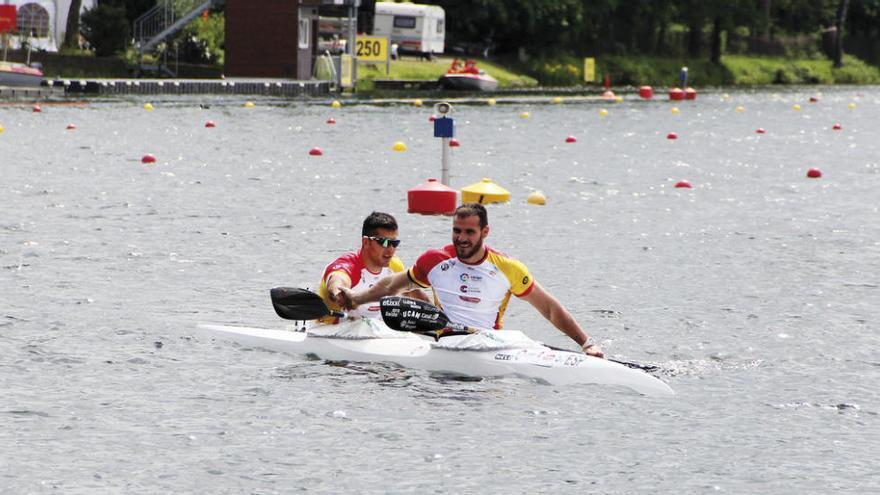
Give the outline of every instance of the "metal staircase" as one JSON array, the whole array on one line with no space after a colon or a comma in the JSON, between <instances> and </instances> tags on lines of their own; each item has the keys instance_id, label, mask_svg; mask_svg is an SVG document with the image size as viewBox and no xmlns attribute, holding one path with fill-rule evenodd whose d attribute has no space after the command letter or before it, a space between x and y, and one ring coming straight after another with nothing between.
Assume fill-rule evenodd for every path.
<instances>
[{"instance_id":1,"label":"metal staircase","mask_svg":"<svg viewBox=\"0 0 880 495\"><path fill-rule=\"evenodd\" d=\"M161 43L178 32L190 22L200 15L204 11L221 4L225 3L225 0L158 0L154 7L136 19L133 24L133 30L135 46L141 56L154 49Z\"/></svg>"}]
</instances>

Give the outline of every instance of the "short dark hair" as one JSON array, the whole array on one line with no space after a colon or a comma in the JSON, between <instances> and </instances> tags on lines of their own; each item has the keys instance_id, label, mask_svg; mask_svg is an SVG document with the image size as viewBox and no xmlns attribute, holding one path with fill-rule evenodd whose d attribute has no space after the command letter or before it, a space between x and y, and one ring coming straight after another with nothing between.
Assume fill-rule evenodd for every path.
<instances>
[{"instance_id":1,"label":"short dark hair","mask_svg":"<svg viewBox=\"0 0 880 495\"><path fill-rule=\"evenodd\" d=\"M398 225L395 219L392 215L386 213L373 211L363 222L362 231L362 236L372 236L376 235L379 228L394 231L398 231Z\"/></svg>"},{"instance_id":2,"label":"short dark hair","mask_svg":"<svg viewBox=\"0 0 880 495\"><path fill-rule=\"evenodd\" d=\"M488 225L488 217L486 208L481 203L464 203L457 207L454 213L455 218L464 218L475 215L479 217L479 221L480 229Z\"/></svg>"}]
</instances>

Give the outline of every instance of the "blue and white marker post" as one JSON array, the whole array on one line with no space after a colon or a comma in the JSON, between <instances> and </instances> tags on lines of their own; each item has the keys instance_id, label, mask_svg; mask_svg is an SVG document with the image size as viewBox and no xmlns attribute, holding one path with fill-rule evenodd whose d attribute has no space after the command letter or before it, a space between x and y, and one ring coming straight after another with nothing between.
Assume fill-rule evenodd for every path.
<instances>
[{"instance_id":1,"label":"blue and white marker post","mask_svg":"<svg viewBox=\"0 0 880 495\"><path fill-rule=\"evenodd\" d=\"M688 73L688 68L685 66L681 68L680 73L680 86L683 90L686 89L687 85Z\"/></svg>"},{"instance_id":2,"label":"blue and white marker post","mask_svg":"<svg viewBox=\"0 0 880 495\"><path fill-rule=\"evenodd\" d=\"M449 145L450 139L454 137L454 120L447 115L452 112L452 106L447 102L440 102L434 105L435 111L442 116L434 120L434 137L441 137L442 147L441 161L442 167L441 183L449 187L449 173L450 169L449 158Z\"/></svg>"}]
</instances>

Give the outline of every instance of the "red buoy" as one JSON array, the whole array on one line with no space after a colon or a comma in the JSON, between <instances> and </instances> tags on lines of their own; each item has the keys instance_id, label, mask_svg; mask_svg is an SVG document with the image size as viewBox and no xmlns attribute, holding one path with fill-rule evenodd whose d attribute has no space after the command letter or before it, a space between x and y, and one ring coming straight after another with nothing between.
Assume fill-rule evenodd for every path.
<instances>
[{"instance_id":1,"label":"red buoy","mask_svg":"<svg viewBox=\"0 0 880 495\"><path fill-rule=\"evenodd\" d=\"M822 177L822 173L820 169L818 168L810 168L807 172L807 177L810 178L820 178Z\"/></svg>"},{"instance_id":2,"label":"red buoy","mask_svg":"<svg viewBox=\"0 0 880 495\"><path fill-rule=\"evenodd\" d=\"M672 140L674 140L678 138L678 137L677 133L673 132L669 132L667 136L667 139Z\"/></svg>"},{"instance_id":3,"label":"red buoy","mask_svg":"<svg viewBox=\"0 0 880 495\"><path fill-rule=\"evenodd\" d=\"M692 188L692 186L690 182L686 180L680 180L682 181L678 181L675 185L676 188Z\"/></svg>"},{"instance_id":4,"label":"red buoy","mask_svg":"<svg viewBox=\"0 0 880 495\"><path fill-rule=\"evenodd\" d=\"M35 113L40 113L42 110L40 106L38 105L33 105L32 110Z\"/></svg>"},{"instance_id":5,"label":"red buoy","mask_svg":"<svg viewBox=\"0 0 880 495\"><path fill-rule=\"evenodd\" d=\"M616 96L614 92L610 90L607 90L602 93L601 97L606 100L613 100L617 97Z\"/></svg>"},{"instance_id":6,"label":"red buoy","mask_svg":"<svg viewBox=\"0 0 880 495\"><path fill-rule=\"evenodd\" d=\"M760 134L764 134L766 132L764 128L758 128L756 131L756 133Z\"/></svg>"},{"instance_id":7,"label":"red buoy","mask_svg":"<svg viewBox=\"0 0 880 495\"><path fill-rule=\"evenodd\" d=\"M837 123L836 123L832 126L832 130L840 130L842 129L841 124Z\"/></svg>"},{"instance_id":8,"label":"red buoy","mask_svg":"<svg viewBox=\"0 0 880 495\"><path fill-rule=\"evenodd\" d=\"M573 143L577 142L577 139L573 136L568 136L565 140L566 143Z\"/></svg>"},{"instance_id":9,"label":"red buoy","mask_svg":"<svg viewBox=\"0 0 880 495\"><path fill-rule=\"evenodd\" d=\"M414 187L408 191L408 213L413 213L429 215L435 215L440 214L449 215L453 214L456 207L457 199L457 191L441 183L435 178L429 178L427 182Z\"/></svg>"},{"instance_id":10,"label":"red buoy","mask_svg":"<svg viewBox=\"0 0 880 495\"><path fill-rule=\"evenodd\" d=\"M676 87L669 90L669 99L673 101L679 101L683 100L685 96L685 92L679 88Z\"/></svg>"},{"instance_id":11,"label":"red buoy","mask_svg":"<svg viewBox=\"0 0 880 495\"><path fill-rule=\"evenodd\" d=\"M74 130L76 129L76 125L72 123L71 123L67 125L66 129L69 130Z\"/></svg>"},{"instance_id":12,"label":"red buoy","mask_svg":"<svg viewBox=\"0 0 880 495\"><path fill-rule=\"evenodd\" d=\"M697 95L697 91L693 88L689 87L684 90L686 100L695 100Z\"/></svg>"},{"instance_id":13,"label":"red buoy","mask_svg":"<svg viewBox=\"0 0 880 495\"><path fill-rule=\"evenodd\" d=\"M215 123L212 121L210 120L206 122L205 125L206 128L213 128L215 127Z\"/></svg>"},{"instance_id":14,"label":"red buoy","mask_svg":"<svg viewBox=\"0 0 880 495\"><path fill-rule=\"evenodd\" d=\"M653 97L653 88L650 86L646 85L639 87L639 96L643 99L652 99Z\"/></svg>"},{"instance_id":15,"label":"red buoy","mask_svg":"<svg viewBox=\"0 0 880 495\"><path fill-rule=\"evenodd\" d=\"M148 153L148 154L143 155L142 160L141 158L142 163L147 164L156 162L156 157L153 155Z\"/></svg>"},{"instance_id":16,"label":"red buoy","mask_svg":"<svg viewBox=\"0 0 880 495\"><path fill-rule=\"evenodd\" d=\"M434 122L436 120L436 116L435 115L431 115L428 119L429 122Z\"/></svg>"},{"instance_id":17,"label":"red buoy","mask_svg":"<svg viewBox=\"0 0 880 495\"><path fill-rule=\"evenodd\" d=\"M309 151L309 155L312 156L321 156L323 155L323 151L318 147L314 147Z\"/></svg>"},{"instance_id":18,"label":"red buoy","mask_svg":"<svg viewBox=\"0 0 880 495\"><path fill-rule=\"evenodd\" d=\"M336 124L336 122L334 118L331 117L327 119L326 123L329 124Z\"/></svg>"},{"instance_id":19,"label":"red buoy","mask_svg":"<svg viewBox=\"0 0 880 495\"><path fill-rule=\"evenodd\" d=\"M818 98L814 96L811 96L809 99L810 103L814 103L818 102Z\"/></svg>"},{"instance_id":20,"label":"red buoy","mask_svg":"<svg viewBox=\"0 0 880 495\"><path fill-rule=\"evenodd\" d=\"M460 143L457 139L453 138L450 138L449 143L449 147L460 147Z\"/></svg>"}]
</instances>

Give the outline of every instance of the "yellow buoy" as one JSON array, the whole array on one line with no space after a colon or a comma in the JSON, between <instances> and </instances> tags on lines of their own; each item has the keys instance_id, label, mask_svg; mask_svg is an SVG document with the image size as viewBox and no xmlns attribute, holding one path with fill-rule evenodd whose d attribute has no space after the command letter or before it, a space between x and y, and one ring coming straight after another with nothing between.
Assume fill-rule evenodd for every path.
<instances>
[{"instance_id":1,"label":"yellow buoy","mask_svg":"<svg viewBox=\"0 0 880 495\"><path fill-rule=\"evenodd\" d=\"M496 100L493 98L488 98L486 102L489 106L493 106L496 105Z\"/></svg>"},{"instance_id":2,"label":"yellow buoy","mask_svg":"<svg viewBox=\"0 0 880 495\"><path fill-rule=\"evenodd\" d=\"M519 114L520 118L526 119L530 117L530 116L529 112L522 112Z\"/></svg>"},{"instance_id":3,"label":"yellow buoy","mask_svg":"<svg viewBox=\"0 0 880 495\"><path fill-rule=\"evenodd\" d=\"M801 110L801 106L798 104L796 104L792 106L793 110L797 111Z\"/></svg>"},{"instance_id":4,"label":"yellow buoy","mask_svg":"<svg viewBox=\"0 0 880 495\"><path fill-rule=\"evenodd\" d=\"M143 108L148 111L150 111L154 109L154 107L151 103L147 103L143 105Z\"/></svg>"},{"instance_id":5,"label":"yellow buoy","mask_svg":"<svg viewBox=\"0 0 880 495\"><path fill-rule=\"evenodd\" d=\"M416 99L413 101L413 105L417 107L422 107L423 105L423 101L420 99Z\"/></svg>"},{"instance_id":6,"label":"yellow buoy","mask_svg":"<svg viewBox=\"0 0 880 495\"><path fill-rule=\"evenodd\" d=\"M528 204L541 205L546 205L546 198L544 194L539 191L534 191L528 195L527 200Z\"/></svg>"},{"instance_id":7,"label":"yellow buoy","mask_svg":"<svg viewBox=\"0 0 880 495\"><path fill-rule=\"evenodd\" d=\"M403 152L407 150L407 147L405 143L401 141L398 141L394 143L392 147L393 151L399 152Z\"/></svg>"},{"instance_id":8,"label":"yellow buoy","mask_svg":"<svg viewBox=\"0 0 880 495\"><path fill-rule=\"evenodd\" d=\"M856 107L856 103L852 102L854 103L849 103L848 106L849 109L855 109Z\"/></svg>"},{"instance_id":9,"label":"yellow buoy","mask_svg":"<svg viewBox=\"0 0 880 495\"><path fill-rule=\"evenodd\" d=\"M252 108L255 106L253 102L249 101L248 101L244 103L244 107L247 108Z\"/></svg>"},{"instance_id":10,"label":"yellow buoy","mask_svg":"<svg viewBox=\"0 0 880 495\"><path fill-rule=\"evenodd\" d=\"M0 134L2 134L5 130L3 126L1 124L0 126Z\"/></svg>"},{"instance_id":11,"label":"yellow buoy","mask_svg":"<svg viewBox=\"0 0 880 495\"><path fill-rule=\"evenodd\" d=\"M671 111L671 113L675 115L679 114L680 111L678 107L672 107L670 111Z\"/></svg>"},{"instance_id":12,"label":"yellow buoy","mask_svg":"<svg viewBox=\"0 0 880 495\"><path fill-rule=\"evenodd\" d=\"M617 103L622 103L624 100L622 96L616 96L614 100L616 104Z\"/></svg>"},{"instance_id":13,"label":"yellow buoy","mask_svg":"<svg viewBox=\"0 0 880 495\"><path fill-rule=\"evenodd\" d=\"M483 178L481 182L472 184L461 189L461 199L462 203L477 203L486 204L496 202L508 202L510 198L510 192L502 187L496 184L489 178Z\"/></svg>"},{"instance_id":14,"label":"yellow buoy","mask_svg":"<svg viewBox=\"0 0 880 495\"><path fill-rule=\"evenodd\" d=\"M552 101L554 104L558 104L563 102L562 98L557 96L558 97L554 97Z\"/></svg>"},{"instance_id":15,"label":"yellow buoy","mask_svg":"<svg viewBox=\"0 0 880 495\"><path fill-rule=\"evenodd\" d=\"M735 110L737 113L741 113L745 111L744 107L742 106L737 106Z\"/></svg>"},{"instance_id":16,"label":"yellow buoy","mask_svg":"<svg viewBox=\"0 0 880 495\"><path fill-rule=\"evenodd\" d=\"M342 104L337 100L333 100L332 104L331 102L331 107L337 109L342 107Z\"/></svg>"},{"instance_id":17,"label":"yellow buoy","mask_svg":"<svg viewBox=\"0 0 880 495\"><path fill-rule=\"evenodd\" d=\"M608 110L603 108L604 109L600 109L599 112L600 117L605 117L609 114Z\"/></svg>"}]
</instances>

